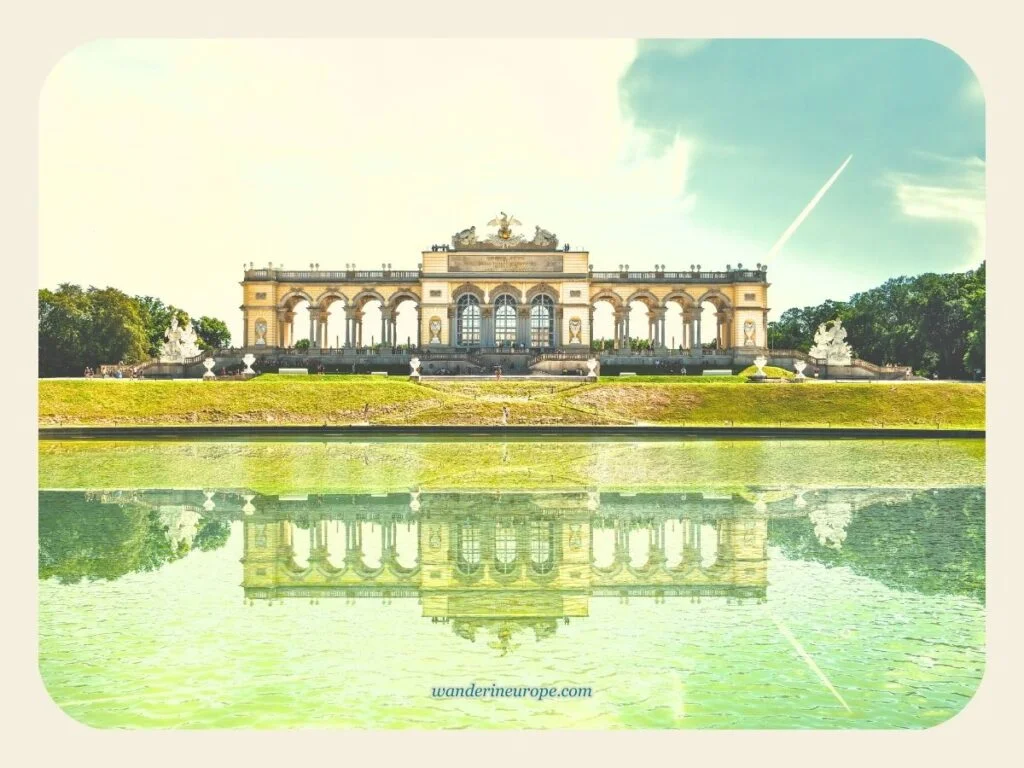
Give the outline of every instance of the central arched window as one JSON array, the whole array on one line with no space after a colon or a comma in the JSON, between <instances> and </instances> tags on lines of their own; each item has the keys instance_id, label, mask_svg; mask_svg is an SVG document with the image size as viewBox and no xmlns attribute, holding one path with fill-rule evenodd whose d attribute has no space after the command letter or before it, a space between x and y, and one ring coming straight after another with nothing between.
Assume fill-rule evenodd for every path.
<instances>
[{"instance_id":1,"label":"central arched window","mask_svg":"<svg viewBox=\"0 0 1024 768\"><path fill-rule=\"evenodd\" d=\"M498 346L515 344L517 336L516 330L517 320L516 301L511 295L503 294L495 301L495 342Z\"/></svg>"},{"instance_id":2,"label":"central arched window","mask_svg":"<svg viewBox=\"0 0 1024 768\"><path fill-rule=\"evenodd\" d=\"M495 550L494 555L496 570L503 574L509 574L515 567L517 556L517 537L515 529L512 523L507 521L500 521L496 524L495 537Z\"/></svg>"},{"instance_id":3,"label":"central arched window","mask_svg":"<svg viewBox=\"0 0 1024 768\"><path fill-rule=\"evenodd\" d=\"M549 347L554 346L553 342L554 330L553 326L554 308L552 299L546 295L540 294L533 299L530 314L530 331L531 347Z\"/></svg>"},{"instance_id":4,"label":"central arched window","mask_svg":"<svg viewBox=\"0 0 1024 768\"><path fill-rule=\"evenodd\" d=\"M457 306L457 345L478 345L480 341L481 315L479 301L475 295L465 294L458 299Z\"/></svg>"}]
</instances>

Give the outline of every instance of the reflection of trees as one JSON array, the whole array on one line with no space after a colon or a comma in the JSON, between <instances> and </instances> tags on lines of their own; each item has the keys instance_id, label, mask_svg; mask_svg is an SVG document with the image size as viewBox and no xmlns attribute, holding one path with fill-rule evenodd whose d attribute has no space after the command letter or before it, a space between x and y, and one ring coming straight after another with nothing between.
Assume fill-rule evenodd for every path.
<instances>
[{"instance_id":1,"label":"reflection of trees","mask_svg":"<svg viewBox=\"0 0 1024 768\"><path fill-rule=\"evenodd\" d=\"M819 542L812 520L807 517L771 519L768 526L769 544L780 548L787 557L821 562L830 566L848 566L855 572L896 588L928 594L952 594L965 595L984 601L985 579L985 515L984 492L981 488L952 488L917 492L904 503L875 503L859 508L849 523L841 549Z\"/></svg>"},{"instance_id":2,"label":"reflection of trees","mask_svg":"<svg viewBox=\"0 0 1024 768\"><path fill-rule=\"evenodd\" d=\"M183 557L193 548L212 550L225 545L229 534L229 525L226 521L200 519L194 537L190 539L178 539L168 530L167 513L132 500L112 504L86 498L84 494L41 492L40 497L39 528L39 578L56 578L63 584L77 583L82 580L115 580L129 573L155 570L166 563Z\"/></svg>"}]
</instances>

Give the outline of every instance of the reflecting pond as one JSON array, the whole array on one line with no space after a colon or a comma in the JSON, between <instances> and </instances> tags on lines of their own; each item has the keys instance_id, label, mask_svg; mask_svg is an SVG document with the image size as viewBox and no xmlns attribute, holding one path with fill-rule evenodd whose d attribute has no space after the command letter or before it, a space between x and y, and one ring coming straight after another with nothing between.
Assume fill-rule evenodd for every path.
<instances>
[{"instance_id":1,"label":"reflecting pond","mask_svg":"<svg viewBox=\"0 0 1024 768\"><path fill-rule=\"evenodd\" d=\"M980 441L463 442L42 442L40 448L39 538L40 668L51 697L71 716L92 726L156 728L921 728L954 716L974 694L984 670L985 529L984 444Z\"/></svg>"}]
</instances>

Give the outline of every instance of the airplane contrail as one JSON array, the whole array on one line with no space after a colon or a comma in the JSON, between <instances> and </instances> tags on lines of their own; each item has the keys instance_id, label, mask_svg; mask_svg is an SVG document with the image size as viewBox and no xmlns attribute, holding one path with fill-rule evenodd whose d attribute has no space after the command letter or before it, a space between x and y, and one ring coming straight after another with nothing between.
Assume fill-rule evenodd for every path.
<instances>
[{"instance_id":1,"label":"airplane contrail","mask_svg":"<svg viewBox=\"0 0 1024 768\"><path fill-rule=\"evenodd\" d=\"M796 218L769 251L765 261L770 261L777 254L792 235L820 201L848 164L852 158L851 153L838 169L828 180Z\"/></svg>"}]
</instances>

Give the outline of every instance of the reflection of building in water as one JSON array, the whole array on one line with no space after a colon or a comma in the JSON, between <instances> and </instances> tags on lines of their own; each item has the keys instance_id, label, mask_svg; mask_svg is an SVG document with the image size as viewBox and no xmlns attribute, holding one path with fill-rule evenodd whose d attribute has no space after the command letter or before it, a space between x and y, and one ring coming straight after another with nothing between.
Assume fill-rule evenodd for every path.
<instances>
[{"instance_id":1,"label":"reflection of building in water","mask_svg":"<svg viewBox=\"0 0 1024 768\"><path fill-rule=\"evenodd\" d=\"M243 588L248 601L333 597L419 598L424 616L453 625L454 633L471 640L485 629L503 651L515 646L515 634L530 628L538 639L555 633L558 622L587 616L591 596L651 596L657 601L679 596L764 599L767 585L766 556L767 517L749 501L736 497L706 499L699 495L646 494L632 497L614 495L602 503L596 494L578 493L520 494L445 494L414 494L411 501L418 511L386 505L324 510L324 516L282 515L286 501L257 506L244 522Z\"/></svg>"}]
</instances>

